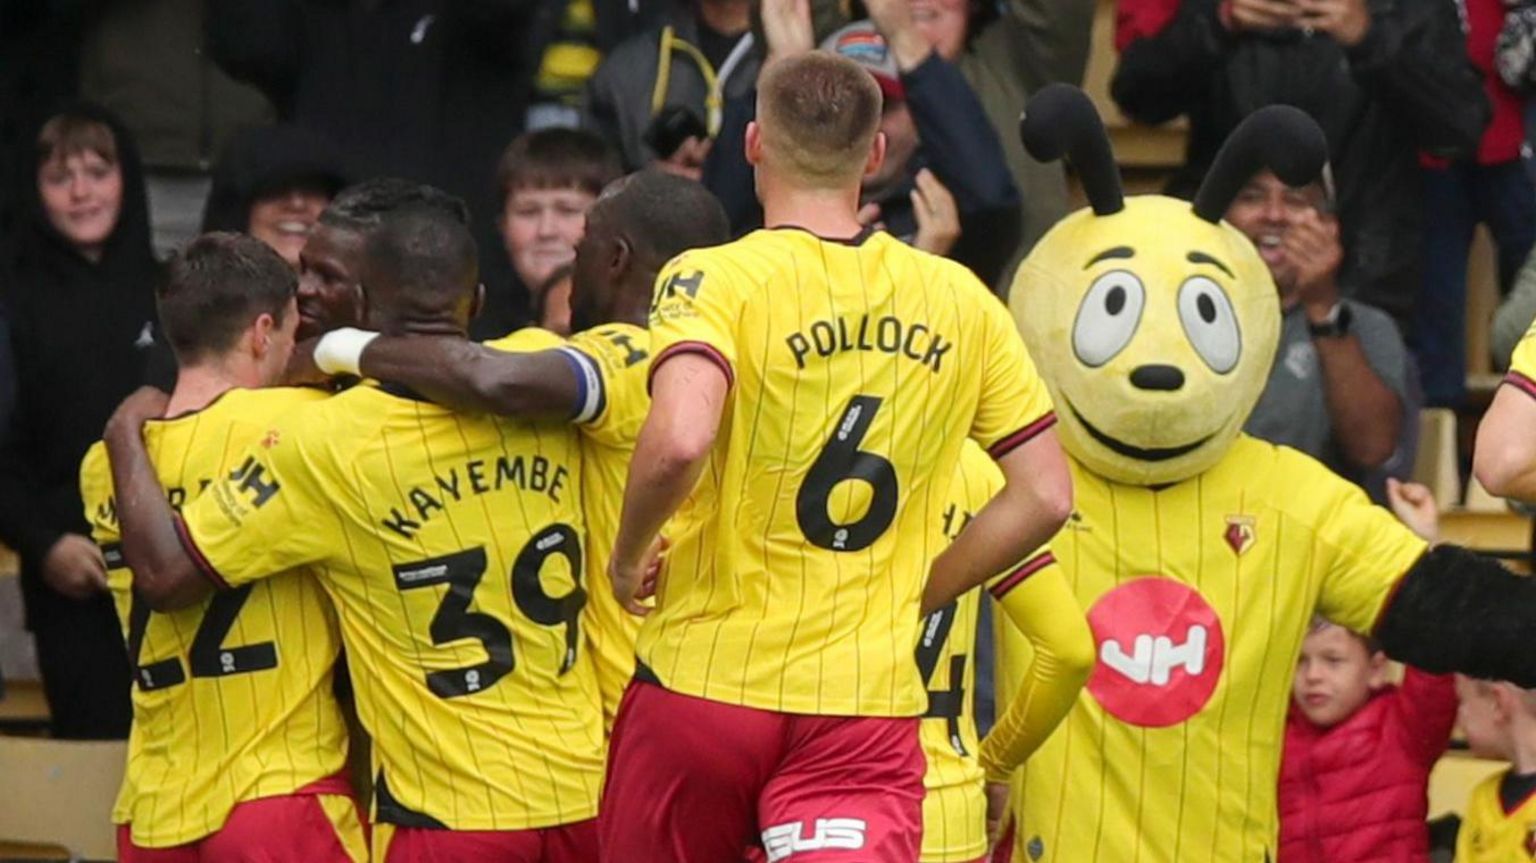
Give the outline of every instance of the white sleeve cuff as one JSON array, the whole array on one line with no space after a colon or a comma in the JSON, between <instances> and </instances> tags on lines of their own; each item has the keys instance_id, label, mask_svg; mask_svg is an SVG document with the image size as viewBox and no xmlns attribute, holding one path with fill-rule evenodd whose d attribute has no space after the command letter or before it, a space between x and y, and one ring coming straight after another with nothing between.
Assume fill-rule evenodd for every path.
<instances>
[{"instance_id":1,"label":"white sleeve cuff","mask_svg":"<svg viewBox=\"0 0 1536 863\"><path fill-rule=\"evenodd\" d=\"M320 370L331 375L342 374L361 375L360 360L362 352L371 341L378 337L378 333L352 328L341 328L327 333L321 337L314 350L314 360Z\"/></svg>"}]
</instances>

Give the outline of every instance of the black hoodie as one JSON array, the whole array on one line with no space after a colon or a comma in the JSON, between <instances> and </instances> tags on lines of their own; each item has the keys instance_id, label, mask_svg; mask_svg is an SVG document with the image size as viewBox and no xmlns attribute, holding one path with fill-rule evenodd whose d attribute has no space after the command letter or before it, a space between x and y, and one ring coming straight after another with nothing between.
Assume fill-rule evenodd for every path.
<instances>
[{"instance_id":1,"label":"black hoodie","mask_svg":"<svg viewBox=\"0 0 1536 863\"><path fill-rule=\"evenodd\" d=\"M79 489L79 465L89 446L101 437L105 423L120 401L140 384L156 318L154 288L161 271L153 253L142 168L134 142L116 117L94 105L77 105L62 111L106 123L114 132L123 187L120 219L97 264L84 259L48 222L37 190L35 157L17 161L25 176L13 187L23 191L24 235L8 268L4 297L13 330L13 352L18 388L16 409L0 456L0 537L20 554L29 625L35 627L67 600L43 586L40 564L53 544L65 531L88 535Z\"/></svg>"},{"instance_id":2,"label":"black hoodie","mask_svg":"<svg viewBox=\"0 0 1536 863\"><path fill-rule=\"evenodd\" d=\"M303 128L286 123L244 130L234 136L224 150L213 170L211 189L204 209L201 231L248 231L250 205L262 194L281 190L299 181L313 181L326 188L332 196L347 184L340 154L330 140Z\"/></svg>"}]
</instances>

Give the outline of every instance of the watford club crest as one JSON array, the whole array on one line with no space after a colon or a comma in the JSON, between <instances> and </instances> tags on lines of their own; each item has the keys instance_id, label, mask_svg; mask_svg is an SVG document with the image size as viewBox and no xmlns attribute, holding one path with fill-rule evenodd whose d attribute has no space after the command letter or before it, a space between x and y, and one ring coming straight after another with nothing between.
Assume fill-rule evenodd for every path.
<instances>
[{"instance_id":1,"label":"watford club crest","mask_svg":"<svg viewBox=\"0 0 1536 863\"><path fill-rule=\"evenodd\" d=\"M1255 517L1243 515L1229 515L1225 517L1226 527L1223 538L1236 555L1241 555L1249 549L1255 541Z\"/></svg>"}]
</instances>

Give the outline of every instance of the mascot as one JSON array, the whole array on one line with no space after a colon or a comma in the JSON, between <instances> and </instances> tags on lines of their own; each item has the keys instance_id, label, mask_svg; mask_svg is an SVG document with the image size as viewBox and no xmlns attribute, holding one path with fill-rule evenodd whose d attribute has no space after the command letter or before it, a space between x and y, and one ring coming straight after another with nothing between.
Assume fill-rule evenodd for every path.
<instances>
[{"instance_id":1,"label":"mascot","mask_svg":"<svg viewBox=\"0 0 1536 863\"><path fill-rule=\"evenodd\" d=\"M1295 186L1316 177L1327 154L1318 126L1296 109L1273 106L1250 115L1224 146L1193 203L1160 196L1124 197L1103 126L1082 92L1057 84L1033 98L1020 127L1027 149L1042 161L1068 156L1082 177L1092 207L1068 216L1041 240L1016 274L1009 304L1053 398L1075 485L1076 511L1051 546L1089 619L1097 655L1089 682L1065 721L1016 775L1013 860L1031 863L1256 863L1273 859L1277 833L1276 784L1290 684L1301 641L1314 614L1377 637L1393 657L1433 672L1454 671L1536 685L1536 579L1522 579L1463 549L1425 544L1352 485L1301 453L1246 437L1240 430L1268 378L1281 325L1276 287L1252 243L1220 219L1237 191L1263 166ZM1002 721L980 753L992 776L1019 766L1023 751ZM1005 667L1019 667L1019 639L1008 637L1003 646Z\"/></svg>"}]
</instances>

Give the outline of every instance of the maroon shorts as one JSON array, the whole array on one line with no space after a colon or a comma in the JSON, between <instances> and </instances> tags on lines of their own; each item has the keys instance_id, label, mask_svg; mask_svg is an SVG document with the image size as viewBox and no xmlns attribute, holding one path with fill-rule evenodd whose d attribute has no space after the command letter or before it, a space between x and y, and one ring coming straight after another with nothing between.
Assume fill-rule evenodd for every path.
<instances>
[{"instance_id":1,"label":"maroon shorts","mask_svg":"<svg viewBox=\"0 0 1536 863\"><path fill-rule=\"evenodd\" d=\"M767 863L854 863L909 863L917 859L921 841L924 762L915 718L825 717L777 713L676 694L650 683L634 682L623 697L610 746L610 762L599 823L604 860L627 863L719 863L744 859L744 849L759 847Z\"/></svg>"},{"instance_id":2,"label":"maroon shorts","mask_svg":"<svg viewBox=\"0 0 1536 863\"><path fill-rule=\"evenodd\" d=\"M221 828L215 833L194 842L166 848L146 848L133 844L130 825L118 825L117 842L119 863L318 863L361 863L367 859L366 832L345 779L322 780L292 794L257 799L237 804Z\"/></svg>"},{"instance_id":3,"label":"maroon shorts","mask_svg":"<svg viewBox=\"0 0 1536 863\"><path fill-rule=\"evenodd\" d=\"M375 849L375 858L383 863L456 863L460 861L482 861L486 863L593 863L599 859L597 823L594 818L584 821L552 827L517 831L455 831L378 825L375 829L379 841Z\"/></svg>"}]
</instances>

